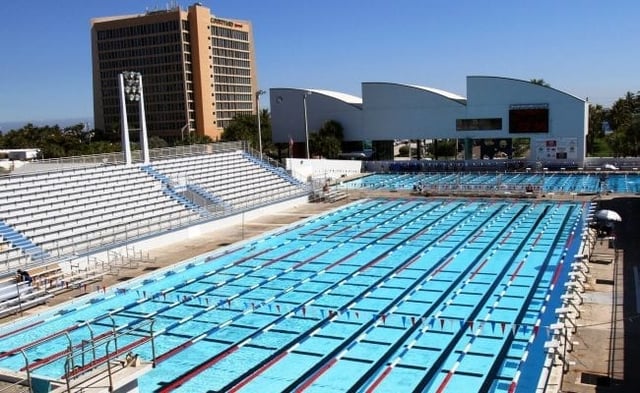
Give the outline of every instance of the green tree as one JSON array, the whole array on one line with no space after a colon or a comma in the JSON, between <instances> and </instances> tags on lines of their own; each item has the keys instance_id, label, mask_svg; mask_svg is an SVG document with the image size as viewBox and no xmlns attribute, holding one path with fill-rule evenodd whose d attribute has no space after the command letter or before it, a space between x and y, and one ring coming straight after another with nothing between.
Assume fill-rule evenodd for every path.
<instances>
[{"instance_id":1,"label":"green tree","mask_svg":"<svg viewBox=\"0 0 640 393\"><path fill-rule=\"evenodd\" d=\"M94 134L92 130L87 130L84 124L79 124L62 129L58 125L37 127L30 123L19 129L10 131L0 139L0 146L6 148L20 149L21 148L36 148L40 149L44 158L55 158L75 155L92 154L111 152L120 150L120 145L102 141L96 142L92 140Z\"/></svg>"},{"instance_id":2,"label":"green tree","mask_svg":"<svg viewBox=\"0 0 640 393\"><path fill-rule=\"evenodd\" d=\"M549 87L552 86L543 79L532 78L529 82L535 84L546 87Z\"/></svg>"},{"instance_id":3,"label":"green tree","mask_svg":"<svg viewBox=\"0 0 640 393\"><path fill-rule=\"evenodd\" d=\"M640 95L627 92L625 97L618 99L612 106L610 112L610 122L613 129L616 130L630 123L634 114L636 113L640 113Z\"/></svg>"},{"instance_id":4,"label":"green tree","mask_svg":"<svg viewBox=\"0 0 640 393\"><path fill-rule=\"evenodd\" d=\"M614 132L605 139L615 156L638 156L640 153L640 94L635 94L628 91L625 96L616 101L609 112L607 118Z\"/></svg>"},{"instance_id":5,"label":"green tree","mask_svg":"<svg viewBox=\"0 0 640 393\"><path fill-rule=\"evenodd\" d=\"M343 137L343 126L338 122L334 120L329 120L315 133L311 133L309 139L309 148L312 156L319 156L330 159L338 158L341 152L341 148Z\"/></svg>"},{"instance_id":6,"label":"green tree","mask_svg":"<svg viewBox=\"0 0 640 393\"><path fill-rule=\"evenodd\" d=\"M185 140L177 139L174 140L174 144L177 146L181 145L202 144L206 144L213 143L213 139L207 135L200 135L195 133L191 133L183 139Z\"/></svg>"},{"instance_id":7,"label":"green tree","mask_svg":"<svg viewBox=\"0 0 640 393\"><path fill-rule=\"evenodd\" d=\"M221 140L226 141L248 141L254 149L258 149L258 130L257 117L252 114L240 114L235 116L224 130L221 136ZM266 154L273 155L275 148L272 142L271 121L270 112L266 109L262 109L260 115L260 129L263 151Z\"/></svg>"},{"instance_id":8,"label":"green tree","mask_svg":"<svg viewBox=\"0 0 640 393\"><path fill-rule=\"evenodd\" d=\"M437 141L434 140L434 142L427 146L427 153L431 156L438 158L449 157L456 157L456 139L437 139Z\"/></svg>"},{"instance_id":9,"label":"green tree","mask_svg":"<svg viewBox=\"0 0 640 393\"><path fill-rule=\"evenodd\" d=\"M587 154L593 154L595 147L595 141L598 139L603 137L602 123L605 121L605 117L606 113L603 107L599 105L589 105L589 116L588 125L587 144L586 148Z\"/></svg>"},{"instance_id":10,"label":"green tree","mask_svg":"<svg viewBox=\"0 0 640 393\"><path fill-rule=\"evenodd\" d=\"M148 140L148 146L150 149L157 148L161 148L168 147L169 145L165 140L157 136L150 136Z\"/></svg>"},{"instance_id":11,"label":"green tree","mask_svg":"<svg viewBox=\"0 0 640 393\"><path fill-rule=\"evenodd\" d=\"M618 132L614 132L606 137L607 144L610 148L612 152L614 157L622 157L628 155L629 151L625 136L623 134Z\"/></svg>"}]
</instances>

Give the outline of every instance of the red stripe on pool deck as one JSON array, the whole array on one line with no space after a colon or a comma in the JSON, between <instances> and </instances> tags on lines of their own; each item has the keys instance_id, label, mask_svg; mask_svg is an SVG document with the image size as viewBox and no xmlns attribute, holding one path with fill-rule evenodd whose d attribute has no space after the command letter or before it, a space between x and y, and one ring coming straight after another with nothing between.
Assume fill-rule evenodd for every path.
<instances>
[{"instance_id":1,"label":"red stripe on pool deck","mask_svg":"<svg viewBox=\"0 0 640 393\"><path fill-rule=\"evenodd\" d=\"M485 258L478 268L474 271L472 273L470 277L471 280L483 269L486 264L488 260L488 258Z\"/></svg>"},{"instance_id":2,"label":"red stripe on pool deck","mask_svg":"<svg viewBox=\"0 0 640 393\"><path fill-rule=\"evenodd\" d=\"M12 349L6 352L0 354L0 359L1 359L19 352L22 350L53 338L59 337L66 333L70 332L78 328L78 326L71 326L60 331L56 332L23 345Z\"/></svg>"},{"instance_id":3,"label":"red stripe on pool deck","mask_svg":"<svg viewBox=\"0 0 640 393\"><path fill-rule=\"evenodd\" d=\"M194 343L192 339L168 351L161 355L156 358L156 363L160 363L179 352L189 347Z\"/></svg>"},{"instance_id":4,"label":"red stripe on pool deck","mask_svg":"<svg viewBox=\"0 0 640 393\"><path fill-rule=\"evenodd\" d=\"M356 271L360 272L363 272L369 268L373 266L389 255L389 254L386 253L377 257L373 260L362 266ZM420 254L413 256L409 261L408 261L398 268L396 274L399 273L405 269L417 260L420 256Z\"/></svg>"},{"instance_id":5,"label":"red stripe on pool deck","mask_svg":"<svg viewBox=\"0 0 640 393\"><path fill-rule=\"evenodd\" d=\"M565 248L569 248L567 247L572 243L574 236L575 232L572 231L565 245Z\"/></svg>"},{"instance_id":6,"label":"red stripe on pool deck","mask_svg":"<svg viewBox=\"0 0 640 393\"><path fill-rule=\"evenodd\" d=\"M536 238L532 246L532 248L536 246L541 237L543 233L541 231Z\"/></svg>"},{"instance_id":7,"label":"red stripe on pool deck","mask_svg":"<svg viewBox=\"0 0 640 393\"><path fill-rule=\"evenodd\" d=\"M516 388L517 384L516 382L512 382L510 385L508 392L509 393L514 393Z\"/></svg>"},{"instance_id":8,"label":"red stripe on pool deck","mask_svg":"<svg viewBox=\"0 0 640 393\"><path fill-rule=\"evenodd\" d=\"M316 380L321 376L332 366L337 362L337 358L333 358L333 359L326 363L318 370L303 383L299 388L295 390L296 393L300 393L307 389Z\"/></svg>"},{"instance_id":9,"label":"red stripe on pool deck","mask_svg":"<svg viewBox=\"0 0 640 393\"><path fill-rule=\"evenodd\" d=\"M456 232L456 230L457 229L453 228L444 235L439 241L441 242L445 241L445 240Z\"/></svg>"},{"instance_id":10,"label":"red stripe on pool deck","mask_svg":"<svg viewBox=\"0 0 640 393\"><path fill-rule=\"evenodd\" d=\"M346 260L350 258L358 252L356 251L353 252L347 255L335 262L326 267L324 270L328 271L330 270L336 266L342 263Z\"/></svg>"},{"instance_id":11,"label":"red stripe on pool deck","mask_svg":"<svg viewBox=\"0 0 640 393\"><path fill-rule=\"evenodd\" d=\"M391 236L400 231L404 227L398 227L389 232L382 237L381 239L385 239Z\"/></svg>"},{"instance_id":12,"label":"red stripe on pool deck","mask_svg":"<svg viewBox=\"0 0 640 393\"><path fill-rule=\"evenodd\" d=\"M453 256L450 256L447 260L436 269L433 274L434 276L443 270L454 258Z\"/></svg>"},{"instance_id":13,"label":"red stripe on pool deck","mask_svg":"<svg viewBox=\"0 0 640 393\"><path fill-rule=\"evenodd\" d=\"M432 227L428 226L427 227L421 230L417 233L412 236L407 240L412 241L414 240L423 234L431 229L431 228Z\"/></svg>"},{"instance_id":14,"label":"red stripe on pool deck","mask_svg":"<svg viewBox=\"0 0 640 393\"><path fill-rule=\"evenodd\" d=\"M110 353L99 358L93 360L83 366L75 368L70 370L68 374L62 376L62 378L68 378L77 375L95 368L96 367L103 364L111 358L112 359L117 357L126 352L151 340L151 337L142 337L142 338L131 343L125 346L120 348L116 351Z\"/></svg>"},{"instance_id":15,"label":"red stripe on pool deck","mask_svg":"<svg viewBox=\"0 0 640 393\"><path fill-rule=\"evenodd\" d=\"M446 376L445 378L439 386L437 390L436 389L436 393L442 393L446 387L450 380L453 375L453 372L449 371Z\"/></svg>"},{"instance_id":16,"label":"red stripe on pool deck","mask_svg":"<svg viewBox=\"0 0 640 393\"><path fill-rule=\"evenodd\" d=\"M563 264L561 263L557 265L551 282L554 287L555 287L559 278L560 274Z\"/></svg>"},{"instance_id":17,"label":"red stripe on pool deck","mask_svg":"<svg viewBox=\"0 0 640 393\"><path fill-rule=\"evenodd\" d=\"M21 327L15 330L8 332L4 334L0 335L0 339L13 335L30 328L38 325L44 322L44 320L40 320L40 321L35 322Z\"/></svg>"},{"instance_id":18,"label":"red stripe on pool deck","mask_svg":"<svg viewBox=\"0 0 640 393\"><path fill-rule=\"evenodd\" d=\"M504 244L511 236L513 232L509 232L506 237L504 237L502 241L501 240L500 244Z\"/></svg>"},{"instance_id":19,"label":"red stripe on pool deck","mask_svg":"<svg viewBox=\"0 0 640 393\"><path fill-rule=\"evenodd\" d=\"M52 361L63 357L69 353L68 347L63 350L48 356L29 363L28 367L31 371L39 367ZM103 338L113 334L113 331L107 331L93 338L94 343L99 340ZM81 343L73 346L74 349L81 348L85 344ZM20 371L24 371L28 368L25 366L20 369ZM89 340L87 345L92 344Z\"/></svg>"},{"instance_id":20,"label":"red stripe on pool deck","mask_svg":"<svg viewBox=\"0 0 640 393\"><path fill-rule=\"evenodd\" d=\"M262 268L266 267L274 263L284 259L289 256L300 251L300 250L296 248L290 252L286 253L283 255L277 258L271 260L265 264L260 267ZM295 269L300 266L308 262L306 261L302 261L293 267L293 269Z\"/></svg>"},{"instance_id":21,"label":"red stripe on pool deck","mask_svg":"<svg viewBox=\"0 0 640 393\"><path fill-rule=\"evenodd\" d=\"M470 239L469 243L473 243L484 231L485 230L479 230L481 231L477 233Z\"/></svg>"},{"instance_id":22,"label":"red stripe on pool deck","mask_svg":"<svg viewBox=\"0 0 640 393\"><path fill-rule=\"evenodd\" d=\"M360 267L357 271L360 272L364 272L364 271L378 263L380 260L387 256L388 255L384 254L380 256L371 261L364 265Z\"/></svg>"},{"instance_id":23,"label":"red stripe on pool deck","mask_svg":"<svg viewBox=\"0 0 640 393\"><path fill-rule=\"evenodd\" d=\"M392 368L391 366L387 366L383 373L378 376L371 385L366 391L366 393L372 393L386 377L390 372L391 372Z\"/></svg>"},{"instance_id":24,"label":"red stripe on pool deck","mask_svg":"<svg viewBox=\"0 0 640 393\"><path fill-rule=\"evenodd\" d=\"M261 374L265 370L269 368L276 363L285 356L288 352L284 351L263 365L255 371L230 389L228 392L233 393L237 392L239 390L243 387Z\"/></svg>"},{"instance_id":25,"label":"red stripe on pool deck","mask_svg":"<svg viewBox=\"0 0 640 393\"><path fill-rule=\"evenodd\" d=\"M173 391L182 385L195 377L202 372L215 364L239 349L239 345L234 345L233 347L219 354L207 361L191 369L186 373L179 377L177 379L170 383L157 390L157 392L164 393Z\"/></svg>"},{"instance_id":26,"label":"red stripe on pool deck","mask_svg":"<svg viewBox=\"0 0 640 393\"><path fill-rule=\"evenodd\" d=\"M513 281L517 276L524 263L524 260L522 260L517 267L513 274L511 275L510 280L511 281Z\"/></svg>"}]
</instances>

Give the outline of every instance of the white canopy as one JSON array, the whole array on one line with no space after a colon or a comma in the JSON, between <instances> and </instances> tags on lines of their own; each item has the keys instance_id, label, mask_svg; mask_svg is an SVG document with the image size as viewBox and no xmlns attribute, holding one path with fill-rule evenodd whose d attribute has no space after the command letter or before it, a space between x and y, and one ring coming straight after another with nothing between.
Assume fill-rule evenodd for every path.
<instances>
[{"instance_id":1,"label":"white canopy","mask_svg":"<svg viewBox=\"0 0 640 393\"><path fill-rule=\"evenodd\" d=\"M594 216L599 220L608 221L621 222L622 220L621 216L616 212L612 210L604 209L597 211Z\"/></svg>"}]
</instances>

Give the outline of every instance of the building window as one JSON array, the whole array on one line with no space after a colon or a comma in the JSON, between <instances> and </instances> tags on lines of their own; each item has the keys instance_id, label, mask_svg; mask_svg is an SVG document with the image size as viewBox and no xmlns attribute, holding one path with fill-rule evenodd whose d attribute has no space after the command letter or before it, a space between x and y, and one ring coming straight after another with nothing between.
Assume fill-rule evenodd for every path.
<instances>
[{"instance_id":1,"label":"building window","mask_svg":"<svg viewBox=\"0 0 640 393\"><path fill-rule=\"evenodd\" d=\"M474 131L497 130L502 130L502 118L479 118L477 119L456 119L456 131Z\"/></svg>"}]
</instances>

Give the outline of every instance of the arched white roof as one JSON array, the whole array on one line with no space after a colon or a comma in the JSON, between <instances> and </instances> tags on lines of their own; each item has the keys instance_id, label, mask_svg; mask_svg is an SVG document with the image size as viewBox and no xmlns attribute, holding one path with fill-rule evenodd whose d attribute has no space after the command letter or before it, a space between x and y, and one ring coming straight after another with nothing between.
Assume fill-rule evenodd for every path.
<instances>
[{"instance_id":1,"label":"arched white roof","mask_svg":"<svg viewBox=\"0 0 640 393\"><path fill-rule=\"evenodd\" d=\"M439 89L428 87L417 85L413 85L409 84L405 86L407 86L423 90L430 92L434 94L440 95L444 97L453 100L460 101L464 101L467 99L466 98L451 92L446 91Z\"/></svg>"},{"instance_id":2,"label":"arched white roof","mask_svg":"<svg viewBox=\"0 0 640 393\"><path fill-rule=\"evenodd\" d=\"M314 89L302 89L313 93L325 95L332 98L342 101L348 104L362 105L362 98L351 95L344 93L326 90Z\"/></svg>"}]
</instances>

